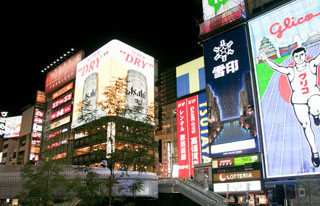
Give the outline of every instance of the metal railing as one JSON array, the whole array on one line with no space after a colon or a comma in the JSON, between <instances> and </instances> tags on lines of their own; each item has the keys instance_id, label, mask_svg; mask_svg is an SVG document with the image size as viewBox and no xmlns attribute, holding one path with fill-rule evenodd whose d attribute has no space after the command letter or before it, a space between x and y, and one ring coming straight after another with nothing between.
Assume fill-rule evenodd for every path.
<instances>
[{"instance_id":1,"label":"metal railing","mask_svg":"<svg viewBox=\"0 0 320 206\"><path fill-rule=\"evenodd\" d=\"M211 191L208 191L204 189L204 188L197 184L192 181L188 180L186 182L175 178L162 178L164 179L159 179L159 192L161 192L163 187L164 188L172 188L171 192L178 192L182 194L197 203L203 206L214 206L227 205L225 198L222 197Z\"/></svg>"}]
</instances>

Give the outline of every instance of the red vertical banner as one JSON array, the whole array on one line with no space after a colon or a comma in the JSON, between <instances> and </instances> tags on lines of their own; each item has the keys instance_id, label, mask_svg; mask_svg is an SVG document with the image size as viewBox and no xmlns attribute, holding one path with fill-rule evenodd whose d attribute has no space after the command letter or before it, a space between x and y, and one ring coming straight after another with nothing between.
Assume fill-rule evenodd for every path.
<instances>
[{"instance_id":1,"label":"red vertical banner","mask_svg":"<svg viewBox=\"0 0 320 206\"><path fill-rule=\"evenodd\" d=\"M197 95L186 99L188 100L187 101L187 105L188 121L188 129L189 139L188 137L189 145L189 149L190 157L189 162L190 168L190 172L194 177L194 165L202 163L201 162L201 156L200 152L201 152L200 146L199 127L198 103L198 97Z\"/></svg>"},{"instance_id":2,"label":"red vertical banner","mask_svg":"<svg viewBox=\"0 0 320 206\"><path fill-rule=\"evenodd\" d=\"M186 178L190 177L190 160L189 155L190 155L189 151L189 147L188 142L189 144L188 133L188 123L187 104L186 99L175 102L177 103L176 104L176 109L177 129L177 136L178 156L179 173L178 177L181 178Z\"/></svg>"}]
</instances>

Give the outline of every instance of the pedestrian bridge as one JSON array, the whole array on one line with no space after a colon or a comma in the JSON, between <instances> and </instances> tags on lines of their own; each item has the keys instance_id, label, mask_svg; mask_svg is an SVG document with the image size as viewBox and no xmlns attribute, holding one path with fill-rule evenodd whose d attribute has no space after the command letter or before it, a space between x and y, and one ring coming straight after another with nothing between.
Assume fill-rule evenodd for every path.
<instances>
[{"instance_id":1,"label":"pedestrian bridge","mask_svg":"<svg viewBox=\"0 0 320 206\"><path fill-rule=\"evenodd\" d=\"M128 171L128 175L122 175L119 180L119 184L115 186L113 196L133 196L129 189L118 190L119 186L126 188L136 180L139 179L143 180L143 190L136 193L136 197L157 199L159 193L181 193L181 194L203 206L217 206L226 205L226 199L211 191L207 191L201 186L190 180L183 181L176 178L163 178L159 179L155 173L141 173ZM19 193L23 191L23 179L21 176L22 165L12 166L8 166L0 165L0 199L15 198ZM79 176L83 181L86 177L86 173L79 169L79 166L63 166L63 170L62 173L66 178L71 180ZM106 179L110 174L110 170L103 168L91 168L98 174L101 179ZM115 171L119 176L121 171Z\"/></svg>"},{"instance_id":2,"label":"pedestrian bridge","mask_svg":"<svg viewBox=\"0 0 320 206\"><path fill-rule=\"evenodd\" d=\"M137 179L143 180L143 190L136 193L136 197L151 198L158 198L158 176L154 173L145 172L143 173L128 171L128 175L122 175L119 180L119 184L116 185L113 190L114 192L113 196L132 196L132 194L126 186L128 186L133 183ZM16 197L19 193L23 191L23 179L20 172L22 165L12 166L8 166L0 165L0 199L11 198ZM79 176L83 181L86 177L86 173L81 170L77 169L80 166L63 166L63 170L62 174L68 179L71 180ZM110 170L103 168L92 168L94 172L98 174L101 179L106 179L110 174ZM120 175L121 171L115 171L115 173ZM119 187L126 188L119 191Z\"/></svg>"}]
</instances>

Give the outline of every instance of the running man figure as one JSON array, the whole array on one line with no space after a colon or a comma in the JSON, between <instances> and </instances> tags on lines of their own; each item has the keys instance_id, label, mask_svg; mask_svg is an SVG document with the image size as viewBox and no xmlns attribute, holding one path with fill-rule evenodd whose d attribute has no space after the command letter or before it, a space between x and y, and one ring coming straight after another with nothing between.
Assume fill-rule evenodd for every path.
<instances>
[{"instance_id":1,"label":"running man figure","mask_svg":"<svg viewBox=\"0 0 320 206\"><path fill-rule=\"evenodd\" d=\"M260 58L272 69L283 74L287 75L292 92L291 99L291 103L293 107L296 117L298 121L303 128L304 134L309 145L312 153L311 160L314 167L319 167L320 163L319 158L319 152L316 145L315 135L313 131L311 126L310 115L312 115L315 125L319 126L320 122L319 118L320 110L320 89L317 83L318 74L317 73L318 69L317 68L320 63L320 56L319 54L314 58L309 61L306 60L306 49L303 47L299 47L293 51L291 57L295 64L294 66L281 66L276 63L268 58L264 53L260 52Z\"/></svg>"}]
</instances>

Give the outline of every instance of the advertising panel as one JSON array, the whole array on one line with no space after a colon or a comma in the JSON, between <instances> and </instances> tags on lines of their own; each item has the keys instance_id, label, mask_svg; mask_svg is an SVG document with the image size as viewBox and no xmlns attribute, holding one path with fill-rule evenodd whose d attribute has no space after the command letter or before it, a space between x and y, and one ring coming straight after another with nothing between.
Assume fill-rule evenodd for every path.
<instances>
[{"instance_id":1,"label":"advertising panel","mask_svg":"<svg viewBox=\"0 0 320 206\"><path fill-rule=\"evenodd\" d=\"M66 114L70 112L71 112L72 105L69 105L51 114L50 119L51 120L53 120Z\"/></svg>"},{"instance_id":2,"label":"advertising panel","mask_svg":"<svg viewBox=\"0 0 320 206\"><path fill-rule=\"evenodd\" d=\"M73 82L72 82L68 84L56 92L52 94L52 100L57 98L58 97L62 95L73 88Z\"/></svg>"},{"instance_id":3,"label":"advertising panel","mask_svg":"<svg viewBox=\"0 0 320 206\"><path fill-rule=\"evenodd\" d=\"M249 22L253 59L254 57L255 74L257 83L258 99L260 110L260 118L262 121L262 135L265 159L266 161L266 171L267 177L278 177L302 175L320 173L319 163L320 135L319 119L320 107L320 91L319 84L320 77L319 72L320 54L320 5L318 1L306 0L298 0L285 5L262 16L256 18Z\"/></svg>"},{"instance_id":4,"label":"advertising panel","mask_svg":"<svg viewBox=\"0 0 320 206\"><path fill-rule=\"evenodd\" d=\"M213 184L214 190L214 192L220 193L224 193L229 192L229 193L238 192L250 192L261 191L262 188L260 180L256 180L252 181L235 182L225 183L215 183Z\"/></svg>"},{"instance_id":5,"label":"advertising panel","mask_svg":"<svg viewBox=\"0 0 320 206\"><path fill-rule=\"evenodd\" d=\"M178 159L179 169L179 177L190 177L190 175L193 175L194 167L197 164L211 162L211 158L209 156L209 150L207 113L206 103L205 101L206 97L205 93L199 95L193 96L176 102L177 126Z\"/></svg>"},{"instance_id":6,"label":"advertising panel","mask_svg":"<svg viewBox=\"0 0 320 206\"><path fill-rule=\"evenodd\" d=\"M177 67L176 68L176 75L177 93L177 97L181 97L190 94L197 92L203 89L205 89L205 76L204 65L204 61L203 57L200 57L196 59L186 63Z\"/></svg>"},{"instance_id":7,"label":"advertising panel","mask_svg":"<svg viewBox=\"0 0 320 206\"><path fill-rule=\"evenodd\" d=\"M176 110L177 130L177 136L178 156L178 160L179 170L178 177L181 178L187 178L191 176L190 171L191 168L189 162L190 164L189 158L190 160L189 153L189 144L188 137L187 108L186 99L182 99L184 100L177 101L176 104Z\"/></svg>"},{"instance_id":8,"label":"advertising panel","mask_svg":"<svg viewBox=\"0 0 320 206\"><path fill-rule=\"evenodd\" d=\"M232 22L242 17L246 19L245 5L244 0L202 0L203 12L203 17L204 21L200 26L200 35L212 31L217 28Z\"/></svg>"},{"instance_id":9,"label":"advertising panel","mask_svg":"<svg viewBox=\"0 0 320 206\"><path fill-rule=\"evenodd\" d=\"M68 117L65 117L51 124L50 125L50 130L54 129L70 122L71 118L71 116L66 116Z\"/></svg>"},{"instance_id":10,"label":"advertising panel","mask_svg":"<svg viewBox=\"0 0 320 206\"><path fill-rule=\"evenodd\" d=\"M84 52L80 51L74 55L54 69L47 74L46 78L45 89L45 93L47 94L53 91L75 78L77 65L81 60L83 56L83 53Z\"/></svg>"},{"instance_id":11,"label":"advertising panel","mask_svg":"<svg viewBox=\"0 0 320 206\"><path fill-rule=\"evenodd\" d=\"M248 164L250 164L261 161L260 160L259 155L251 155L247 156L239 157L234 157L226 158L215 160L212 161L212 168L218 168L234 166L242 166Z\"/></svg>"},{"instance_id":12,"label":"advertising panel","mask_svg":"<svg viewBox=\"0 0 320 206\"><path fill-rule=\"evenodd\" d=\"M38 161L39 159L40 147L40 143L42 134L43 124L44 112L41 110L37 108L35 108L34 116L32 133L31 140L31 149L29 159L30 160Z\"/></svg>"},{"instance_id":13,"label":"advertising panel","mask_svg":"<svg viewBox=\"0 0 320 206\"><path fill-rule=\"evenodd\" d=\"M36 100L36 102L41 103L45 103L46 98L45 93L41 91L37 91Z\"/></svg>"},{"instance_id":14,"label":"advertising panel","mask_svg":"<svg viewBox=\"0 0 320 206\"><path fill-rule=\"evenodd\" d=\"M254 170L252 171L231 172L227 173L214 174L213 177L215 183L222 182L229 182L242 181L255 180L259 180L261 177L260 170Z\"/></svg>"},{"instance_id":15,"label":"advertising panel","mask_svg":"<svg viewBox=\"0 0 320 206\"><path fill-rule=\"evenodd\" d=\"M8 112L4 111L1 111L0 114L0 137L4 137L3 136L5 133L6 117L7 119Z\"/></svg>"},{"instance_id":16,"label":"advertising panel","mask_svg":"<svg viewBox=\"0 0 320 206\"><path fill-rule=\"evenodd\" d=\"M256 122L254 108L254 99L251 84L249 57L248 52L245 27L241 26L228 32L218 36L204 43L204 54L206 71L206 75L208 118L209 138L212 144L210 148L211 156L215 158L220 157L249 153L258 152L259 148L258 138L256 128Z\"/></svg>"},{"instance_id":17,"label":"advertising panel","mask_svg":"<svg viewBox=\"0 0 320 206\"><path fill-rule=\"evenodd\" d=\"M5 129L4 138L8 138L19 137L21 127L22 117L23 116L16 116L12 117L7 117L6 120Z\"/></svg>"},{"instance_id":18,"label":"advertising panel","mask_svg":"<svg viewBox=\"0 0 320 206\"><path fill-rule=\"evenodd\" d=\"M51 108L53 109L71 100L72 98L72 93L67 94L69 95L64 96L64 97L59 99L52 103L52 104Z\"/></svg>"},{"instance_id":19,"label":"advertising panel","mask_svg":"<svg viewBox=\"0 0 320 206\"><path fill-rule=\"evenodd\" d=\"M109 116L119 115L127 118L141 121L154 114L154 58L136 49L117 40L113 40L108 43L80 62L77 66L76 86L75 89L72 128L80 126L91 121L108 115ZM137 117L130 112L138 106L143 109Z\"/></svg>"}]
</instances>

